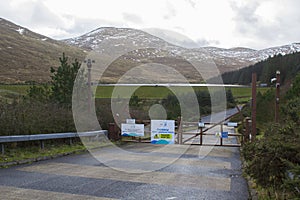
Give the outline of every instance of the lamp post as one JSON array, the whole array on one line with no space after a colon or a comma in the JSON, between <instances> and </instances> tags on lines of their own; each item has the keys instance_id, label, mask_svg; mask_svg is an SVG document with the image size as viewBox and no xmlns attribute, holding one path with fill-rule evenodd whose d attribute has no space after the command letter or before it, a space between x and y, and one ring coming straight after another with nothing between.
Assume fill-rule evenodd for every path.
<instances>
[{"instance_id":1,"label":"lamp post","mask_svg":"<svg viewBox=\"0 0 300 200\"><path fill-rule=\"evenodd\" d=\"M251 140L255 140L256 138L257 131L256 128L256 119L257 111L256 113L257 109L256 97L257 85L256 87L257 81L257 75L256 73L252 73L252 121L251 130L252 128L251 137L252 135Z\"/></svg>"},{"instance_id":2,"label":"lamp post","mask_svg":"<svg viewBox=\"0 0 300 200\"><path fill-rule=\"evenodd\" d=\"M276 72L276 94L275 109L275 122L278 123L279 121L279 108L280 92L280 72L278 69Z\"/></svg>"},{"instance_id":3,"label":"lamp post","mask_svg":"<svg viewBox=\"0 0 300 200\"><path fill-rule=\"evenodd\" d=\"M95 63L95 61L90 59L86 60L83 62L87 63L88 75L88 98L89 108L89 112L91 112L91 106L92 104L91 99L92 95L91 84L91 75L92 63Z\"/></svg>"}]
</instances>

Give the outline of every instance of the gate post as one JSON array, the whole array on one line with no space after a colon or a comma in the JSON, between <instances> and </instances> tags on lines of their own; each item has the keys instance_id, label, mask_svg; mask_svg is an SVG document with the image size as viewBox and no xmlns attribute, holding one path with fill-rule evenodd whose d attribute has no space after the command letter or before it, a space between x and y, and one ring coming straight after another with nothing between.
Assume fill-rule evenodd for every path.
<instances>
[{"instance_id":1,"label":"gate post","mask_svg":"<svg viewBox=\"0 0 300 200\"><path fill-rule=\"evenodd\" d=\"M204 144L203 143L203 129L204 128L200 127L200 145Z\"/></svg>"},{"instance_id":2,"label":"gate post","mask_svg":"<svg viewBox=\"0 0 300 200\"><path fill-rule=\"evenodd\" d=\"M245 136L244 141L245 143L249 141L250 137L250 122L249 124L250 118L247 117L245 120Z\"/></svg>"},{"instance_id":3,"label":"gate post","mask_svg":"<svg viewBox=\"0 0 300 200\"><path fill-rule=\"evenodd\" d=\"M221 123L220 125L221 129L220 127L221 134L220 141L220 145L223 146L223 140L222 136L223 130L223 123Z\"/></svg>"},{"instance_id":4,"label":"gate post","mask_svg":"<svg viewBox=\"0 0 300 200\"><path fill-rule=\"evenodd\" d=\"M120 137L119 133L118 128L117 128L115 123L109 123L108 132L108 138L113 141L116 141L120 139Z\"/></svg>"},{"instance_id":5,"label":"gate post","mask_svg":"<svg viewBox=\"0 0 300 200\"><path fill-rule=\"evenodd\" d=\"M251 140L255 140L256 136L256 117L257 107L256 103L257 102L256 93L256 87L257 77L256 73L253 73L252 76L252 116L251 120L252 118L251 131Z\"/></svg>"},{"instance_id":6,"label":"gate post","mask_svg":"<svg viewBox=\"0 0 300 200\"><path fill-rule=\"evenodd\" d=\"M178 144L182 144L183 143L182 140L183 142L182 138L183 140L182 135L182 117L179 117L178 120Z\"/></svg>"}]
</instances>

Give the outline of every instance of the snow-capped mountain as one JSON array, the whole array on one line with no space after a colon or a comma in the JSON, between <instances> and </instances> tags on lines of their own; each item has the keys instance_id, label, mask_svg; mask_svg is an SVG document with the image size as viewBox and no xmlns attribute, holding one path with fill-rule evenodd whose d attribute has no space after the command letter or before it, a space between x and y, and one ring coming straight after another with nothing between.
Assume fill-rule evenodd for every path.
<instances>
[{"instance_id":1,"label":"snow-capped mountain","mask_svg":"<svg viewBox=\"0 0 300 200\"><path fill-rule=\"evenodd\" d=\"M132 67L147 63L158 63L172 67L187 78L189 81L198 82L203 80L201 76L188 61L193 60L201 61L211 57L221 73L234 70L245 67L272 56L279 54L283 55L300 51L300 44L296 43L288 45L260 50L256 50L245 48L239 48L225 49L213 47L206 47L189 49L174 45L160 38L140 30L125 28L111 28L113 27L100 28L78 37L60 41L36 33L24 27L15 24L0 17L0 33L1 37L0 44L0 82L5 83L23 83L27 81L46 82L50 79L49 67L57 67L59 63L59 58L63 52L71 59L78 59L82 62L91 50L101 50L103 46L103 42L108 41L112 42L112 48L118 47L129 43L133 46L140 47L144 47L151 46L151 49L138 48L126 55L124 55L117 61L113 63L113 67L106 72L105 81L112 82L118 80L122 75ZM143 73L153 77L165 75L161 78L168 82L173 82L177 81L176 73L172 76L171 72L163 72L159 71L155 72L155 67L151 67L149 70ZM213 77L216 73L208 67L202 69ZM137 75L135 79L142 77Z\"/></svg>"},{"instance_id":2,"label":"snow-capped mountain","mask_svg":"<svg viewBox=\"0 0 300 200\"><path fill-rule=\"evenodd\" d=\"M167 49L171 55L184 55L193 59L201 60L210 57L216 64L221 72L231 71L248 66L279 54L286 55L295 52L300 52L300 43L295 43L288 45L258 50L240 47L228 49L212 47L208 47L188 49L171 44L160 38L139 30L126 28L120 28L107 27L103 28L100 28L78 37L64 40L67 44L74 45L89 50L95 50L100 47L101 50L101 43L106 40L114 41L114 45L124 43L124 41L130 40L133 44L144 46L150 45L154 46L158 49ZM147 57L147 55L142 55L140 52L140 56ZM155 54L152 56L159 56L159 54Z\"/></svg>"}]
</instances>

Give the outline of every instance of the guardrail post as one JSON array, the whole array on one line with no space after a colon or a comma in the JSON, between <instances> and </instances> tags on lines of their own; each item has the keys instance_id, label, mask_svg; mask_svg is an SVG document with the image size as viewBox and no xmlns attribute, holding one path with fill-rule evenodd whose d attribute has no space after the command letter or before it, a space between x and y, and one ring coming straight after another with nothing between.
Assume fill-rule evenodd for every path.
<instances>
[{"instance_id":1,"label":"guardrail post","mask_svg":"<svg viewBox=\"0 0 300 200\"><path fill-rule=\"evenodd\" d=\"M43 149L44 149L44 141L42 140L40 140L40 148Z\"/></svg>"},{"instance_id":2,"label":"guardrail post","mask_svg":"<svg viewBox=\"0 0 300 200\"><path fill-rule=\"evenodd\" d=\"M69 141L69 145L71 146L73 144L72 139L70 136Z\"/></svg>"},{"instance_id":3,"label":"guardrail post","mask_svg":"<svg viewBox=\"0 0 300 200\"><path fill-rule=\"evenodd\" d=\"M5 152L4 145L5 144L1 144L1 153L3 156Z\"/></svg>"}]
</instances>

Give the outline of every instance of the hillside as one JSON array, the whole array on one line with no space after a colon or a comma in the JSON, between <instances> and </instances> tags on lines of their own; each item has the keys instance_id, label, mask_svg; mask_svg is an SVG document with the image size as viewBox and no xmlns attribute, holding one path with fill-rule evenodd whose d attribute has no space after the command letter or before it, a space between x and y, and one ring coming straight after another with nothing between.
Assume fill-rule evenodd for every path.
<instances>
[{"instance_id":1,"label":"hillside","mask_svg":"<svg viewBox=\"0 0 300 200\"><path fill-rule=\"evenodd\" d=\"M27 81L45 82L50 80L50 67L55 67L59 65L59 61L58 59L64 51L70 58L84 59L86 53L82 50L78 48L67 45L64 43L35 33L25 28L12 23L4 19L0 18L0 38L1 36L0 45L0 83L23 83Z\"/></svg>"},{"instance_id":2,"label":"hillside","mask_svg":"<svg viewBox=\"0 0 300 200\"><path fill-rule=\"evenodd\" d=\"M259 82L270 84L270 80L276 76L275 74L278 69L281 73L281 83L289 83L300 70L300 53L292 53L294 54L283 55L285 56L279 55L271 57L264 61L262 61L256 64L236 71L224 73L222 76L224 83L229 84L251 84L251 75L253 72L257 73L257 77Z\"/></svg>"},{"instance_id":3,"label":"hillside","mask_svg":"<svg viewBox=\"0 0 300 200\"><path fill-rule=\"evenodd\" d=\"M106 40L113 41L114 45L117 46L123 44L126 40L132 41L133 45L146 46L150 44L158 49L165 49L171 53L171 56L177 54L184 55L191 60L202 60L210 58L215 62L221 73L232 71L251 65L268 58L268 57L280 54L283 55L290 54L294 52L300 52L300 44L296 43L287 45L259 50L250 49L241 47L228 49L212 47L208 47L188 49L173 45L157 37L140 30L125 28L103 27L105 28L99 28L81 36L64 40L67 44L83 48L89 50L101 50L101 43ZM144 51L144 54L132 54L136 59L134 60L139 60L147 58L149 52ZM161 57L159 53L156 57ZM193 77L193 72L189 74ZM183 69L186 66L182 66ZM149 53L153 54L153 52Z\"/></svg>"}]
</instances>

